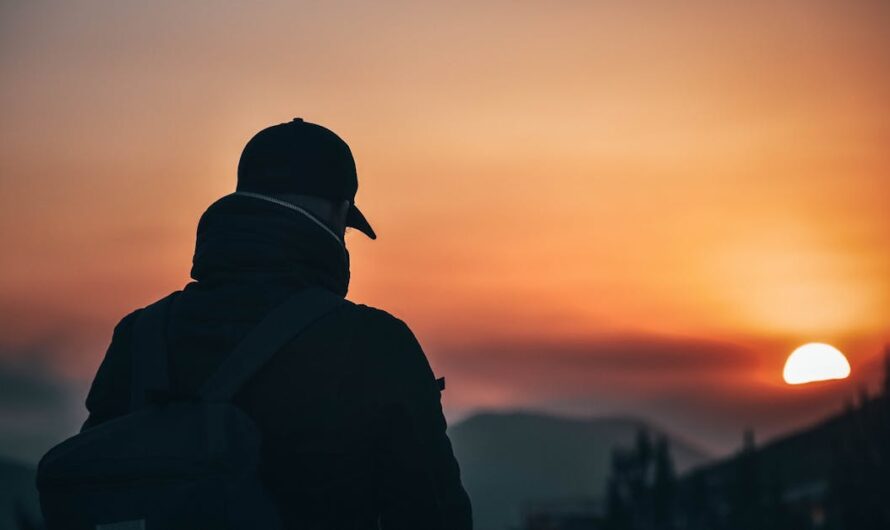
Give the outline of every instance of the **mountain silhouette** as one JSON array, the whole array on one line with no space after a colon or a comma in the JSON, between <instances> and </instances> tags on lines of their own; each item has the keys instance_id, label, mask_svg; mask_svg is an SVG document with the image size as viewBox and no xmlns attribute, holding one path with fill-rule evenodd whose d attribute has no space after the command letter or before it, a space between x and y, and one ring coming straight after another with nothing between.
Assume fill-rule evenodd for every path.
<instances>
[{"instance_id":1,"label":"mountain silhouette","mask_svg":"<svg viewBox=\"0 0 890 530\"><path fill-rule=\"evenodd\" d=\"M676 468L679 473L706 461L710 457L703 451L642 420L628 417L578 419L522 412L518 413L486 413L473 416L451 427L448 432L461 466L463 482L472 500L476 530L502 530L518 526L523 502L600 497L604 494L613 448L630 447L639 429L645 429L654 436L667 435Z\"/></svg>"}]
</instances>

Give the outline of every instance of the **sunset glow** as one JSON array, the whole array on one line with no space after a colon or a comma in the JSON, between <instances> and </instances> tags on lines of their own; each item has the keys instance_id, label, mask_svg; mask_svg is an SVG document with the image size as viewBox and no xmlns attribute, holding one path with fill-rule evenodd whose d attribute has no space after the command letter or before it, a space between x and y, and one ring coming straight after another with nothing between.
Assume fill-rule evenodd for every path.
<instances>
[{"instance_id":1,"label":"sunset glow","mask_svg":"<svg viewBox=\"0 0 890 530\"><path fill-rule=\"evenodd\" d=\"M824 384L789 389L781 377L786 353L815 336L835 344L850 357L856 382L873 383L871 364L890 338L890 121L890 1L695 2L270 2L247 9L239 2L5 2L0 9L0 106L0 363L23 364L83 388L92 379L119 318L188 283L197 221L207 205L234 189L238 157L246 141L261 128L299 116L335 130L355 154L360 184L357 200L380 237L375 241L347 233L352 269L350 299L386 309L408 322L426 350L437 376L448 376L444 405L451 419L485 408L530 408L584 415L638 413L675 420L722 449L734 447L744 426L767 434L816 417L844 397ZM804 364L791 373L793 381L810 376Z\"/></svg>"}]
</instances>

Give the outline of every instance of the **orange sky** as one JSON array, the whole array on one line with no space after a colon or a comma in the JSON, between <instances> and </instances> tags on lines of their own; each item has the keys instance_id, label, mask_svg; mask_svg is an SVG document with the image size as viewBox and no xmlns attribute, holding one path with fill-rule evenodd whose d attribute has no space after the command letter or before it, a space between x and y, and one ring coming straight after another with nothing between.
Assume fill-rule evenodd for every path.
<instances>
[{"instance_id":1,"label":"orange sky","mask_svg":"<svg viewBox=\"0 0 890 530\"><path fill-rule=\"evenodd\" d=\"M857 378L890 339L890 112L890 4L881 1L801 2L691 2L680 8L663 2L564 3L270 2L248 10L234 2L22 2L0 6L0 249L0 354L13 361L40 345L52 370L80 381L91 377L118 317L187 282L195 224L206 205L234 188L236 161L246 140L260 128L298 116L330 127L351 143L361 179L359 202L381 236L375 243L349 235L353 263L352 299L389 309L412 325L438 371L450 377L446 405L454 418L480 407L532 407L579 413L651 413L692 429L747 410L750 416L720 425L732 438L747 422L773 432L819 416L853 390L836 384L801 390L781 386L781 363L796 345L813 339L833 343L848 354Z\"/></svg>"}]
</instances>

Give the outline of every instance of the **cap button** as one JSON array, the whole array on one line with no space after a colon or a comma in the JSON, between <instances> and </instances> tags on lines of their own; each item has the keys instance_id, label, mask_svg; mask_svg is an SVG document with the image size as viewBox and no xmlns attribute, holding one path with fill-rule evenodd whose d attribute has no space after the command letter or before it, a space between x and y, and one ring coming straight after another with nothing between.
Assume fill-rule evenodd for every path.
<instances>
[{"instance_id":1,"label":"cap button","mask_svg":"<svg viewBox=\"0 0 890 530\"><path fill-rule=\"evenodd\" d=\"M301 123L305 120L301 119L303 118L297 117L293 119L292 122L297 123Z\"/></svg>"}]
</instances>

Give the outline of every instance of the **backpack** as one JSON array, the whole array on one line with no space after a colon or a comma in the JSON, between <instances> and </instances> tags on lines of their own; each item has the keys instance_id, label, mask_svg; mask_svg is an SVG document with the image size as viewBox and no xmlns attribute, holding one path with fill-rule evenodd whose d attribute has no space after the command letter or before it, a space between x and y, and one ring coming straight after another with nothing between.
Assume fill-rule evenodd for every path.
<instances>
[{"instance_id":1,"label":"backpack","mask_svg":"<svg viewBox=\"0 0 890 530\"><path fill-rule=\"evenodd\" d=\"M263 489L258 472L261 440L259 431L247 415L230 402L235 394L280 348L316 320L346 302L342 298L314 286L297 293L267 315L232 352L191 399L170 395L165 338L165 322L174 294L144 309L135 322L132 392L129 413L86 430L53 447L40 461L37 478L41 506L48 530L128 530L279 529L281 525L275 505Z\"/></svg>"}]
</instances>

